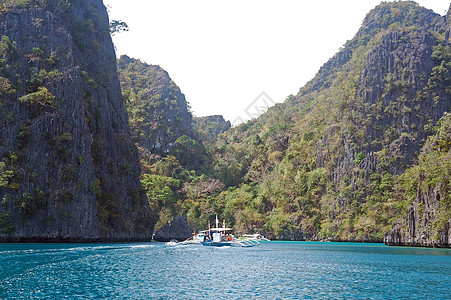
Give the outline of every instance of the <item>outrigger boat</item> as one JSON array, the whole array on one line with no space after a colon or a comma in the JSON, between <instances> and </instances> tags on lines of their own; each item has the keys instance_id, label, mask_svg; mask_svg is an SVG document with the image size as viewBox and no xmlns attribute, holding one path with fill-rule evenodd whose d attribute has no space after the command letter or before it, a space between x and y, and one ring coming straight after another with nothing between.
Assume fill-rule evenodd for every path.
<instances>
[{"instance_id":1,"label":"outrigger boat","mask_svg":"<svg viewBox=\"0 0 451 300\"><path fill-rule=\"evenodd\" d=\"M270 241L263 236L259 234L247 234L242 236L237 239L232 233L232 228L225 228L225 219L223 222L223 226L219 228L219 221L216 215L216 227L211 229L209 221L209 229L207 230L201 231L197 234L193 234L193 236L184 241L179 242L176 240L172 240L166 243L167 246L175 246L193 244L201 244L204 246L213 246L218 247L225 246L229 246L250 247L259 245L261 241Z\"/></svg>"},{"instance_id":2,"label":"outrigger boat","mask_svg":"<svg viewBox=\"0 0 451 300\"><path fill-rule=\"evenodd\" d=\"M247 239L243 240L237 239L235 237L232 233L232 228L225 228L225 219L223 222L223 227L219 227L219 221L216 215L216 228L210 228L210 224L208 230L203 231L198 235L203 246L213 246L217 247L226 246L232 246L249 247L256 246L260 244L260 242L254 239Z\"/></svg>"}]
</instances>

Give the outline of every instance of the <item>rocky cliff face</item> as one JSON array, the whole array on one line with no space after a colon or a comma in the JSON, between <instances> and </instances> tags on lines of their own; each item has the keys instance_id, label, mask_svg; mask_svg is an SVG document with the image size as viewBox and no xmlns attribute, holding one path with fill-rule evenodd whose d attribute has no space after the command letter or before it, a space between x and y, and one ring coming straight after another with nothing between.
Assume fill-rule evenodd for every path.
<instances>
[{"instance_id":1,"label":"rocky cliff face","mask_svg":"<svg viewBox=\"0 0 451 300\"><path fill-rule=\"evenodd\" d=\"M175 216L171 222L164 225L161 229L157 230L154 236L154 241L164 242L168 242L172 240L176 240L180 242L192 237L192 230L189 226L185 217L181 216Z\"/></svg>"},{"instance_id":2,"label":"rocky cliff face","mask_svg":"<svg viewBox=\"0 0 451 300\"><path fill-rule=\"evenodd\" d=\"M192 120L192 116L189 110L187 101L176 84L172 81L167 72L158 66L150 65L126 56L121 56L118 62L118 69L124 95L127 101L127 107L130 119L130 124L135 142L139 144L145 154L154 154L163 155L169 152L178 138L184 135L193 137Z\"/></svg>"},{"instance_id":3,"label":"rocky cliff face","mask_svg":"<svg viewBox=\"0 0 451 300\"><path fill-rule=\"evenodd\" d=\"M1 95L0 126L0 152L3 165L4 184L0 185L1 217L0 239L4 241L89 241L150 240L154 221L139 181L140 166L136 147L132 143L116 70L115 52L109 34L107 13L101 0L79 1L64 1L48 0L34 7L30 4L20 8L11 7L0 15L0 68Z\"/></svg>"},{"instance_id":4,"label":"rocky cliff face","mask_svg":"<svg viewBox=\"0 0 451 300\"><path fill-rule=\"evenodd\" d=\"M447 87L448 81L446 72L442 77L436 75L443 60L440 51L448 51L449 44L432 30L443 25L443 20L431 11L417 7L413 4L401 9L386 4L370 13L356 37L347 46L342 52L350 52L355 56L364 56L364 60L354 62L354 66L346 65L347 60L342 61L341 67L334 71L350 71L351 66L360 71L355 74L355 82L350 84L356 101L344 102L342 108L352 111L352 115L348 117L358 134L342 132L344 147L349 149L349 158L345 167L349 172L353 167L353 162L358 152L363 150L363 155L369 159L363 159L362 164L377 166L369 162L375 158L371 155L384 149L390 157L397 161L389 164L389 171L393 174L401 174L406 167L415 161L423 142L430 133L431 124L436 124L443 113L451 109ZM318 154L321 162L323 157L319 149ZM317 149L325 147L320 141ZM369 34L375 34L369 42ZM320 78L325 76L320 70ZM334 124L328 131L333 131ZM361 53L364 47L365 52Z\"/></svg>"},{"instance_id":5,"label":"rocky cliff face","mask_svg":"<svg viewBox=\"0 0 451 300\"><path fill-rule=\"evenodd\" d=\"M421 110L434 121L443 111L447 111L438 123L438 129L436 134L428 138L420 153L419 160L401 176L402 195L407 199L406 208L401 218L396 221L392 229L384 235L384 243L391 245L399 245L441 247L451 247L451 168L451 114L451 92L450 88L451 82L451 6L438 31L444 34L443 39L439 38L431 53L432 60L428 63L432 67L430 80L423 87L423 92L419 100L423 103ZM427 57L423 58L427 61Z\"/></svg>"},{"instance_id":6,"label":"rocky cliff face","mask_svg":"<svg viewBox=\"0 0 451 300\"><path fill-rule=\"evenodd\" d=\"M432 227L434 223L440 218L443 213L440 209L440 199L443 186L429 188L425 191L420 191L421 182L418 186L418 191L414 200L409 207L406 217L394 224L392 230L388 231L384 236L384 243L389 245L402 246L437 247L451 247L451 221L446 222L444 227L438 232L434 234Z\"/></svg>"},{"instance_id":7,"label":"rocky cliff face","mask_svg":"<svg viewBox=\"0 0 451 300\"><path fill-rule=\"evenodd\" d=\"M442 247L451 247L451 114L446 113L439 122L439 128L434 136L430 137L421 152L418 164L408 169L400 178L400 191L404 198L406 207L402 216L384 236L384 242L390 245L400 245Z\"/></svg>"},{"instance_id":8,"label":"rocky cliff face","mask_svg":"<svg viewBox=\"0 0 451 300\"><path fill-rule=\"evenodd\" d=\"M427 137L444 113L451 110L450 89L450 43L444 36L445 28L445 20L431 11L408 2L398 7L392 4L383 4L368 15L360 31L342 52L346 53L351 52L350 59L338 59L345 55L337 56L332 60L336 62L334 70L327 78L333 83L339 80L340 72L348 72L349 76L346 80L346 92L339 95L347 97L339 105L341 115L346 121L346 127L342 122L333 124L327 128L324 135L317 141L317 167L328 167L331 171L331 178L338 192L336 205L329 217L336 225L335 230L343 224L338 217L350 212L351 203L360 204L357 214L371 205L366 201L391 201L387 195L386 184L405 171L407 167L418 161L418 154ZM375 225L366 218L359 217L354 222L362 233ZM367 234L350 234L345 239L375 240L382 240L382 236ZM428 213L432 213L435 206L439 205L431 190L421 196L429 199ZM423 245L433 245L432 237L428 237ZM393 209L381 213L387 216L396 214ZM425 228L426 224L418 223L417 228ZM319 79L324 78L324 74L320 72ZM337 150L341 152L337 157ZM413 218L411 222L418 222Z\"/></svg>"}]
</instances>

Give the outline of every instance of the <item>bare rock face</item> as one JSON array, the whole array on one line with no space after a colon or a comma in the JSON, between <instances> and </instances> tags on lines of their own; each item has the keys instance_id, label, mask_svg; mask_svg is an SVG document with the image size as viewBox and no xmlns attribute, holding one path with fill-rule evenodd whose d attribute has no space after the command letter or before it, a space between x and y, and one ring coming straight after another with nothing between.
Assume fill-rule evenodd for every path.
<instances>
[{"instance_id":1,"label":"bare rock face","mask_svg":"<svg viewBox=\"0 0 451 300\"><path fill-rule=\"evenodd\" d=\"M433 230L431 230L432 224L438 220L441 215L439 207L440 201L440 187L436 187L423 192L419 189L414 203L409 206L406 218L399 223L394 224L393 228L384 235L384 243L391 245L400 246L404 245L408 246L431 247L451 247L451 219L447 222L442 230L435 236L432 234Z\"/></svg>"},{"instance_id":2,"label":"bare rock face","mask_svg":"<svg viewBox=\"0 0 451 300\"><path fill-rule=\"evenodd\" d=\"M392 228L384 236L384 243L391 245L402 245L436 247L451 247L451 216L450 212L451 186L451 114L446 113L439 122L437 133L435 136L429 137L428 141L421 151L419 164L411 169L412 171L407 175L409 184L406 192L414 196L410 202L405 213Z\"/></svg>"},{"instance_id":3,"label":"bare rock face","mask_svg":"<svg viewBox=\"0 0 451 300\"><path fill-rule=\"evenodd\" d=\"M418 155L428 136L432 134L432 128L445 113L451 110L449 87L450 80L449 71L445 66L449 64L449 56L442 53L448 53L450 45L449 37L442 38L449 21L430 10L422 8L413 3L382 4L369 13L356 37L351 41L321 69L314 81L323 87L341 72L355 73L354 82L348 86L355 89L352 105L343 104L340 108L351 113L346 116L350 122L346 129L334 123L328 127L316 145L317 167L327 167L328 162L331 169L331 179L335 186L346 186L356 194L341 193L337 196L338 210L329 216L333 220L341 213L346 213L353 200L362 204L371 192L368 187L378 174L388 174L396 176L403 174L408 167L418 162ZM410 244L432 244L432 239L418 232ZM418 212L415 213L417 228L424 228L428 222L418 223ZM433 215L432 205L426 208ZM393 240L399 240L395 231ZM378 235L376 241L382 241L382 237ZM336 149L341 149L338 157ZM420 243L419 236L425 241ZM416 26L407 27L408 23ZM419 194L418 199L424 196Z\"/></svg>"},{"instance_id":4,"label":"bare rock face","mask_svg":"<svg viewBox=\"0 0 451 300\"><path fill-rule=\"evenodd\" d=\"M173 240L183 241L191 237L192 237L192 230L189 226L185 217L181 216L175 216L171 222L165 225L159 230L155 233L154 238L155 241L163 242L167 242Z\"/></svg>"},{"instance_id":5,"label":"bare rock face","mask_svg":"<svg viewBox=\"0 0 451 300\"><path fill-rule=\"evenodd\" d=\"M116 71L115 51L108 30L108 16L101 0L78 1L63 1L49 0L34 7L8 9L0 15L0 83L0 161L5 165L2 170L7 179L0 186L0 241L117 241L150 240L154 222L153 216L139 182L140 169L137 150L131 140L127 119Z\"/></svg>"}]
</instances>

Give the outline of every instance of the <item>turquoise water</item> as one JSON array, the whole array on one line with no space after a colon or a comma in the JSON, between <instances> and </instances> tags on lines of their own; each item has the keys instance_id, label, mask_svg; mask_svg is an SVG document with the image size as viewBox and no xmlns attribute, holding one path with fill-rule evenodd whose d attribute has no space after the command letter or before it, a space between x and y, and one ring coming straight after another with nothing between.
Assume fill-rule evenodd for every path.
<instances>
[{"instance_id":1,"label":"turquoise water","mask_svg":"<svg viewBox=\"0 0 451 300\"><path fill-rule=\"evenodd\" d=\"M59 299L63 298L92 299L284 299L451 299L451 250L393 247L375 244L321 243L297 242L269 242L253 248L222 247L218 248L195 245L171 247L160 243L138 244L0 244L0 298L11 299Z\"/></svg>"}]
</instances>

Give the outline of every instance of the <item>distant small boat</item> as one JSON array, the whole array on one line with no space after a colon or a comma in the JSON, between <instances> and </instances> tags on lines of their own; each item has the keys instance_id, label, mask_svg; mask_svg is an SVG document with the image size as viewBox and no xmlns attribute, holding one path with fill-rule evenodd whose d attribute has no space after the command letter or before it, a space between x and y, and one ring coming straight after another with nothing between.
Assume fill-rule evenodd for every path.
<instances>
[{"instance_id":1,"label":"distant small boat","mask_svg":"<svg viewBox=\"0 0 451 300\"><path fill-rule=\"evenodd\" d=\"M199 235L199 237L203 246L211 246L218 247L227 246L250 247L259 245L260 243L259 241L252 239L237 239L232 233L232 228L225 228L225 219L223 222L223 227L219 227L219 221L216 215L216 227L203 231Z\"/></svg>"}]
</instances>

